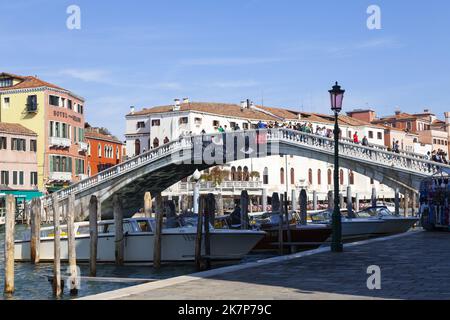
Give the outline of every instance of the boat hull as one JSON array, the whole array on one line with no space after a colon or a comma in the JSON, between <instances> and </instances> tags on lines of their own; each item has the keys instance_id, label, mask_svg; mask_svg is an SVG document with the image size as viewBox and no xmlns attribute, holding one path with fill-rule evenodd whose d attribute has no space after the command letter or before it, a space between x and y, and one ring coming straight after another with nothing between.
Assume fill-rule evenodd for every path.
<instances>
[{"instance_id":1,"label":"boat hull","mask_svg":"<svg viewBox=\"0 0 450 320\"><path fill-rule=\"evenodd\" d=\"M211 234L211 260L239 260L249 252L263 237L265 233L246 232L226 233L219 230L214 230ZM161 260L166 262L173 261L193 261L195 258L195 245L196 233L163 233L161 239ZM153 255L154 233L140 233L138 234L124 235L124 262L129 263L141 263L153 261ZM111 234L107 235L99 235L98 241L97 258L97 262L115 262L115 236ZM89 235L75 238L77 261L84 262L89 260L90 250L90 240ZM53 239L42 239L40 245L39 252L41 261L53 261L54 257L54 244ZM30 245L29 241L17 241L15 244L15 261L30 261ZM68 254L67 237L61 237L61 260L65 261L68 260ZM203 237L202 250L202 254L205 254L204 249L204 239Z\"/></svg>"},{"instance_id":2,"label":"boat hull","mask_svg":"<svg viewBox=\"0 0 450 320\"><path fill-rule=\"evenodd\" d=\"M291 238L291 242L302 243L302 245L298 245L296 246L299 251L314 249L320 247L330 236L333 230L327 225L311 225L303 226L291 225L290 228ZM279 231L277 227L273 227L262 230L266 231L266 236L255 246L254 251L263 250L274 250L278 248L277 242L279 241ZM287 228L284 226L283 235L283 241L287 243L288 239Z\"/></svg>"},{"instance_id":3,"label":"boat hull","mask_svg":"<svg viewBox=\"0 0 450 320\"><path fill-rule=\"evenodd\" d=\"M398 234L406 232L419 220L415 218L393 218L391 219L378 219L359 221L356 219L352 221L342 221L342 235L344 240L358 239Z\"/></svg>"}]
</instances>

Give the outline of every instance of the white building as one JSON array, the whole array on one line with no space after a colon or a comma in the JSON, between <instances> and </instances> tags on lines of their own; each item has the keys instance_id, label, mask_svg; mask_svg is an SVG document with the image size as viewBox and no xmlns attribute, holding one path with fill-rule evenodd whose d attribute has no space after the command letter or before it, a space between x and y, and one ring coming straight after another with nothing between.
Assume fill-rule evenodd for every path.
<instances>
[{"instance_id":1,"label":"white building","mask_svg":"<svg viewBox=\"0 0 450 320\"><path fill-rule=\"evenodd\" d=\"M226 130L232 130L237 125L242 129L248 129L256 126L259 121L266 123L312 123L314 130L318 127L330 129L334 129L334 120L332 116L294 111L285 109L256 106L251 103L245 102L240 104L206 103L190 102L187 98L182 101L177 100L171 105L149 108L137 112L133 111L126 116L127 126L126 138L127 155L131 157L180 137L187 134L200 134L203 130L207 133L215 133L220 126ZM328 192L333 189L333 164L296 156L272 156L262 159L246 159L227 164L221 168L230 172L220 187L216 187L206 183L202 185L202 192L221 192L224 196L238 195L243 188L248 189L250 195L261 195L263 187L269 196L274 192L283 192L287 191L290 197L292 190L299 192L303 188L307 188L308 192L317 191L319 200L325 200ZM377 194L381 197L394 198L394 191L369 178L342 168L340 181L344 195L347 186L351 185L354 192L358 192L360 199L370 199L373 187L377 188ZM384 127L342 115L340 119L341 136L351 139L356 131L361 141L365 135L370 143L384 147ZM166 191L165 195L176 195L193 191L190 185L184 181L173 186Z\"/></svg>"}]
</instances>

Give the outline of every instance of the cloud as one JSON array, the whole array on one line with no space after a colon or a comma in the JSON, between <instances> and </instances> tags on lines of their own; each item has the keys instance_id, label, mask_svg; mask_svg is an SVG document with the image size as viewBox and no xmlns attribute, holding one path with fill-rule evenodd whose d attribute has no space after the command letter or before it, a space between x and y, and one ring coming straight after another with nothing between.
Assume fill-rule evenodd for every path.
<instances>
[{"instance_id":1,"label":"cloud","mask_svg":"<svg viewBox=\"0 0 450 320\"><path fill-rule=\"evenodd\" d=\"M180 65L193 66L235 66L257 64L263 64L281 62L283 59L275 58L195 58L193 59L185 59L180 61Z\"/></svg>"},{"instance_id":2,"label":"cloud","mask_svg":"<svg viewBox=\"0 0 450 320\"><path fill-rule=\"evenodd\" d=\"M354 46L357 49L362 49L381 48L390 48L397 47L401 46L401 44L393 38L375 38L377 39L373 39L359 43Z\"/></svg>"},{"instance_id":3,"label":"cloud","mask_svg":"<svg viewBox=\"0 0 450 320\"><path fill-rule=\"evenodd\" d=\"M91 82L108 83L110 82L106 79L111 75L107 71L98 69L64 69L59 72L60 74L65 76L69 76L76 79L81 80L85 82Z\"/></svg>"}]
</instances>

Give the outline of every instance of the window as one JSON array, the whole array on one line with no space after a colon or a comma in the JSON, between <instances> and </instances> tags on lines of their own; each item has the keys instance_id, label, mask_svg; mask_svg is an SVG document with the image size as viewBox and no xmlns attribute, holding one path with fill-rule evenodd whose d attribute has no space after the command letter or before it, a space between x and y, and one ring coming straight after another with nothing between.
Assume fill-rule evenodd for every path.
<instances>
[{"instance_id":1,"label":"window","mask_svg":"<svg viewBox=\"0 0 450 320\"><path fill-rule=\"evenodd\" d=\"M213 122L213 126L214 128L218 128L220 126L220 122L218 120L214 120Z\"/></svg>"},{"instance_id":2,"label":"window","mask_svg":"<svg viewBox=\"0 0 450 320\"><path fill-rule=\"evenodd\" d=\"M19 171L19 185L23 186L24 184L24 173L23 171Z\"/></svg>"},{"instance_id":3,"label":"window","mask_svg":"<svg viewBox=\"0 0 450 320\"><path fill-rule=\"evenodd\" d=\"M344 173L342 169L341 169L339 173L340 185L344 185Z\"/></svg>"},{"instance_id":4,"label":"window","mask_svg":"<svg viewBox=\"0 0 450 320\"><path fill-rule=\"evenodd\" d=\"M72 172L72 158L63 156L57 156L51 155L50 157L49 155L50 165L50 172Z\"/></svg>"},{"instance_id":5,"label":"window","mask_svg":"<svg viewBox=\"0 0 450 320\"><path fill-rule=\"evenodd\" d=\"M137 129L145 128L145 122L144 121L141 121L137 122Z\"/></svg>"},{"instance_id":6,"label":"window","mask_svg":"<svg viewBox=\"0 0 450 320\"><path fill-rule=\"evenodd\" d=\"M18 151L26 151L26 140L24 139L12 138L11 141L12 143L11 150Z\"/></svg>"},{"instance_id":7,"label":"window","mask_svg":"<svg viewBox=\"0 0 450 320\"><path fill-rule=\"evenodd\" d=\"M378 140L382 140L382 132L378 132L377 134L377 138Z\"/></svg>"},{"instance_id":8,"label":"window","mask_svg":"<svg viewBox=\"0 0 450 320\"><path fill-rule=\"evenodd\" d=\"M5 149L7 149L7 138L5 137L0 137L0 150Z\"/></svg>"},{"instance_id":9,"label":"window","mask_svg":"<svg viewBox=\"0 0 450 320\"><path fill-rule=\"evenodd\" d=\"M374 136L373 131L369 131L368 134L369 139L373 139Z\"/></svg>"},{"instance_id":10,"label":"window","mask_svg":"<svg viewBox=\"0 0 450 320\"><path fill-rule=\"evenodd\" d=\"M85 162L83 159L76 159L75 162L75 174L80 175L80 174L84 174L84 170Z\"/></svg>"},{"instance_id":11,"label":"window","mask_svg":"<svg viewBox=\"0 0 450 320\"><path fill-rule=\"evenodd\" d=\"M201 125L202 123L202 119L197 117L197 118L194 119L195 126L196 125Z\"/></svg>"},{"instance_id":12,"label":"window","mask_svg":"<svg viewBox=\"0 0 450 320\"><path fill-rule=\"evenodd\" d=\"M168 141L170 141L168 137L165 137L163 143L166 144L170 142Z\"/></svg>"},{"instance_id":13,"label":"window","mask_svg":"<svg viewBox=\"0 0 450 320\"><path fill-rule=\"evenodd\" d=\"M139 155L141 150L140 141L141 140L137 139L135 141L135 150L134 154L135 156Z\"/></svg>"},{"instance_id":14,"label":"window","mask_svg":"<svg viewBox=\"0 0 450 320\"><path fill-rule=\"evenodd\" d=\"M120 158L120 154L119 147L116 147L116 159L119 160Z\"/></svg>"},{"instance_id":15,"label":"window","mask_svg":"<svg viewBox=\"0 0 450 320\"><path fill-rule=\"evenodd\" d=\"M241 180L245 181L249 181L250 180L250 176L248 167L246 166L245 165L243 172L243 179Z\"/></svg>"},{"instance_id":16,"label":"window","mask_svg":"<svg viewBox=\"0 0 450 320\"><path fill-rule=\"evenodd\" d=\"M70 100L67 100L67 107L68 109L72 110L73 108L72 100L68 99Z\"/></svg>"},{"instance_id":17,"label":"window","mask_svg":"<svg viewBox=\"0 0 450 320\"><path fill-rule=\"evenodd\" d=\"M8 97L4 97L3 106L5 109L8 109L10 105L10 98Z\"/></svg>"},{"instance_id":18,"label":"window","mask_svg":"<svg viewBox=\"0 0 450 320\"><path fill-rule=\"evenodd\" d=\"M320 187L321 183L321 169L318 169L317 174L317 183Z\"/></svg>"},{"instance_id":19,"label":"window","mask_svg":"<svg viewBox=\"0 0 450 320\"><path fill-rule=\"evenodd\" d=\"M13 185L17 185L18 183L18 173L17 171L13 171Z\"/></svg>"},{"instance_id":20,"label":"window","mask_svg":"<svg viewBox=\"0 0 450 320\"><path fill-rule=\"evenodd\" d=\"M267 185L269 182L268 168L266 167L265 166L263 173L263 184Z\"/></svg>"},{"instance_id":21,"label":"window","mask_svg":"<svg viewBox=\"0 0 450 320\"><path fill-rule=\"evenodd\" d=\"M243 177L242 172L242 168L240 165L237 170L237 181L242 181L242 175Z\"/></svg>"},{"instance_id":22,"label":"window","mask_svg":"<svg viewBox=\"0 0 450 320\"><path fill-rule=\"evenodd\" d=\"M285 184L285 173L284 168L280 168L280 184Z\"/></svg>"},{"instance_id":23,"label":"window","mask_svg":"<svg viewBox=\"0 0 450 320\"><path fill-rule=\"evenodd\" d=\"M160 119L153 119L151 123L152 127L156 126L160 126Z\"/></svg>"},{"instance_id":24,"label":"window","mask_svg":"<svg viewBox=\"0 0 450 320\"><path fill-rule=\"evenodd\" d=\"M232 181L236 181L237 180L236 167L233 166L231 169L231 179Z\"/></svg>"},{"instance_id":25,"label":"window","mask_svg":"<svg viewBox=\"0 0 450 320\"><path fill-rule=\"evenodd\" d=\"M1 171L0 180L0 184L3 185L8 186L9 184L9 171Z\"/></svg>"},{"instance_id":26,"label":"window","mask_svg":"<svg viewBox=\"0 0 450 320\"><path fill-rule=\"evenodd\" d=\"M372 185L376 184L375 183L373 178L370 178L370 184Z\"/></svg>"},{"instance_id":27,"label":"window","mask_svg":"<svg viewBox=\"0 0 450 320\"><path fill-rule=\"evenodd\" d=\"M34 186L38 184L38 173L36 172L30 172L30 183L33 187Z\"/></svg>"},{"instance_id":28,"label":"window","mask_svg":"<svg viewBox=\"0 0 450 320\"><path fill-rule=\"evenodd\" d=\"M312 169L309 169L308 172L308 183L312 185L313 183L313 173Z\"/></svg>"},{"instance_id":29,"label":"window","mask_svg":"<svg viewBox=\"0 0 450 320\"><path fill-rule=\"evenodd\" d=\"M328 169L327 178L328 185L332 185L332 170L330 169Z\"/></svg>"},{"instance_id":30,"label":"window","mask_svg":"<svg viewBox=\"0 0 450 320\"><path fill-rule=\"evenodd\" d=\"M437 140L435 139L433 139L433 144L437 144Z\"/></svg>"},{"instance_id":31,"label":"window","mask_svg":"<svg viewBox=\"0 0 450 320\"><path fill-rule=\"evenodd\" d=\"M0 87L9 87L13 85L13 79L11 78L3 78L1 79L0 80Z\"/></svg>"},{"instance_id":32,"label":"window","mask_svg":"<svg viewBox=\"0 0 450 320\"><path fill-rule=\"evenodd\" d=\"M242 127L244 130L248 130L249 128L249 124L247 123L243 123Z\"/></svg>"},{"instance_id":33,"label":"window","mask_svg":"<svg viewBox=\"0 0 450 320\"><path fill-rule=\"evenodd\" d=\"M49 96L49 104L53 106L59 106L60 104L60 98L58 96L50 95Z\"/></svg>"},{"instance_id":34,"label":"window","mask_svg":"<svg viewBox=\"0 0 450 320\"><path fill-rule=\"evenodd\" d=\"M87 143L87 155L90 156L91 156L91 148L90 143Z\"/></svg>"},{"instance_id":35,"label":"window","mask_svg":"<svg viewBox=\"0 0 450 320\"><path fill-rule=\"evenodd\" d=\"M183 117L179 118L179 125L183 125L188 124L188 117Z\"/></svg>"},{"instance_id":36,"label":"window","mask_svg":"<svg viewBox=\"0 0 450 320\"><path fill-rule=\"evenodd\" d=\"M353 171L350 170L349 175L349 183L350 185L354 185L354 175Z\"/></svg>"},{"instance_id":37,"label":"window","mask_svg":"<svg viewBox=\"0 0 450 320\"><path fill-rule=\"evenodd\" d=\"M105 144L104 149L104 154L105 158L109 158L108 148Z\"/></svg>"},{"instance_id":38,"label":"window","mask_svg":"<svg viewBox=\"0 0 450 320\"><path fill-rule=\"evenodd\" d=\"M290 176L291 184L294 185L295 185L295 170L296 169L292 168L290 170Z\"/></svg>"},{"instance_id":39,"label":"window","mask_svg":"<svg viewBox=\"0 0 450 320\"><path fill-rule=\"evenodd\" d=\"M30 142L30 151L35 152L37 151L37 141L33 139L31 139Z\"/></svg>"},{"instance_id":40,"label":"window","mask_svg":"<svg viewBox=\"0 0 450 320\"><path fill-rule=\"evenodd\" d=\"M101 144L98 144L98 157L102 157L102 149Z\"/></svg>"},{"instance_id":41,"label":"window","mask_svg":"<svg viewBox=\"0 0 450 320\"><path fill-rule=\"evenodd\" d=\"M352 131L349 130L348 133L348 138L351 139L352 139Z\"/></svg>"},{"instance_id":42,"label":"window","mask_svg":"<svg viewBox=\"0 0 450 320\"><path fill-rule=\"evenodd\" d=\"M77 112L81 114L83 114L83 106L79 104L77 104Z\"/></svg>"},{"instance_id":43,"label":"window","mask_svg":"<svg viewBox=\"0 0 450 320\"><path fill-rule=\"evenodd\" d=\"M37 112L37 106L38 108L37 99L37 95L29 95L27 98L27 105L26 103L27 111L30 112Z\"/></svg>"}]
</instances>

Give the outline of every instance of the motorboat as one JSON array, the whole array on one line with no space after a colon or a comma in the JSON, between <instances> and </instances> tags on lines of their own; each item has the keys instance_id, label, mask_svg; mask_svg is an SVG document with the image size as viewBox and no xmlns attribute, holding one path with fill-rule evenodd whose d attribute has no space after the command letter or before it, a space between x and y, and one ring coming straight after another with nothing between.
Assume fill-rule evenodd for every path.
<instances>
[{"instance_id":1,"label":"motorboat","mask_svg":"<svg viewBox=\"0 0 450 320\"><path fill-rule=\"evenodd\" d=\"M278 213L268 212L263 214L260 219L256 219L253 224L255 228L257 228L266 232L265 237L255 246L254 251L265 250L274 250L278 248L280 224L281 221L283 236L283 242L288 242L290 236L290 242L296 244L297 251L310 250L320 247L330 236L332 232L331 226L328 224L311 224L303 225L298 222L299 220L295 212L289 212L289 229L287 226L285 216Z\"/></svg>"},{"instance_id":2,"label":"motorboat","mask_svg":"<svg viewBox=\"0 0 450 320\"><path fill-rule=\"evenodd\" d=\"M197 217L189 217L177 220L176 225L170 225L164 220L161 239L161 260L166 262L179 261L193 261L195 257L195 243L197 228ZM210 236L211 260L238 260L244 257L264 236L266 232L254 230L242 230L216 229L210 225ZM155 218L128 218L123 221L124 237L124 263L145 263L153 261L153 251L155 222ZM113 220L98 221L98 248L97 262L115 262L115 225ZM90 245L89 222L76 222L75 227L75 241L77 261L88 261L90 254ZM39 252L41 261L52 261L54 257L54 227L41 228L41 236ZM15 261L30 261L30 232L24 233L24 239L15 241ZM67 225L61 225L61 260L68 260ZM202 250L204 255L204 236Z\"/></svg>"},{"instance_id":3,"label":"motorboat","mask_svg":"<svg viewBox=\"0 0 450 320\"><path fill-rule=\"evenodd\" d=\"M396 215L385 206L373 206L352 214L348 214L347 210L341 210L342 232L342 236L344 240L351 240L405 233L418 222L418 218L412 217L403 217L399 215ZM332 219L332 212L328 211L324 211L320 213L312 215L312 224L329 224Z\"/></svg>"}]
</instances>

